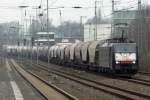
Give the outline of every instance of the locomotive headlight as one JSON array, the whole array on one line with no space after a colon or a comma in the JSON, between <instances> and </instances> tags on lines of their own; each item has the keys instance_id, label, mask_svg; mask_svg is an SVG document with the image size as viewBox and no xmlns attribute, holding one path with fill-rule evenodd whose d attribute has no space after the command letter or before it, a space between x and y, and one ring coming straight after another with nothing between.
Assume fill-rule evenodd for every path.
<instances>
[{"instance_id":1,"label":"locomotive headlight","mask_svg":"<svg viewBox=\"0 0 150 100\"><path fill-rule=\"evenodd\" d=\"M116 60L116 64L119 64L118 60L117 62Z\"/></svg>"},{"instance_id":2,"label":"locomotive headlight","mask_svg":"<svg viewBox=\"0 0 150 100\"><path fill-rule=\"evenodd\" d=\"M137 62L135 61L131 62L134 64Z\"/></svg>"}]
</instances>

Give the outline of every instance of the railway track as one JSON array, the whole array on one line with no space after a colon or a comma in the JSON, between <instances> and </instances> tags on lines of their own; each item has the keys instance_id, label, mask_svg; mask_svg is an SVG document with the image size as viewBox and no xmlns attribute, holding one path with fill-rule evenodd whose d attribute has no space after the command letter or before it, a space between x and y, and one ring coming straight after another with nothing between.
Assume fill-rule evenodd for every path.
<instances>
[{"instance_id":1,"label":"railway track","mask_svg":"<svg viewBox=\"0 0 150 100\"><path fill-rule=\"evenodd\" d=\"M20 75L30 83L31 83L32 86L44 97L48 100L80 100L70 94L66 92L52 84L49 83L41 78L37 75L30 71L26 71L24 68L19 66L14 60L10 60L9 62Z\"/></svg>"},{"instance_id":2,"label":"railway track","mask_svg":"<svg viewBox=\"0 0 150 100\"><path fill-rule=\"evenodd\" d=\"M59 76L64 77L71 80L75 81L79 83L87 86L92 87L95 89L109 93L113 95L114 95L124 98L133 100L137 99L135 100L147 100L145 99L149 100L150 98L150 96L148 95L147 95L140 93L128 90L127 90L117 87L109 85L93 80L87 78L72 74L58 70L55 69L47 70L48 68L47 66L42 64L38 65L36 64L32 64L38 68L40 68L42 70L47 71L51 73L55 74Z\"/></svg>"},{"instance_id":3,"label":"railway track","mask_svg":"<svg viewBox=\"0 0 150 100\"><path fill-rule=\"evenodd\" d=\"M150 86L150 80L141 79L136 77L131 78L133 79L121 78L117 77L118 80L121 80L130 82L143 85ZM105 77L109 77L111 76L107 76ZM146 75L148 74L147 72ZM143 74L145 74L144 72ZM41 64L40 63L40 65L41 65ZM149 74L150 76L150 73Z\"/></svg>"},{"instance_id":4,"label":"railway track","mask_svg":"<svg viewBox=\"0 0 150 100\"><path fill-rule=\"evenodd\" d=\"M131 79L124 78L116 77L118 80L126 81L138 84L143 85L150 86L150 80L141 79L136 77L132 77ZM150 76L150 73L139 72L142 74ZM110 77L111 78L113 76L108 76L102 75L106 77ZM41 61L40 63L42 63ZM43 64L44 64L44 63L43 62Z\"/></svg>"},{"instance_id":5,"label":"railway track","mask_svg":"<svg viewBox=\"0 0 150 100\"><path fill-rule=\"evenodd\" d=\"M133 77L132 79L127 79L127 78L119 78L117 77L118 80L128 81L128 82L136 83L136 84L146 85L146 86L150 86L150 80L140 79L141 78ZM150 73L138 72L144 75L149 75L150 76ZM106 76L106 77L110 77L110 76ZM42 63L42 62L39 62ZM43 64L44 64L44 63ZM41 65L41 64L40 64ZM43 66L43 65L42 66Z\"/></svg>"},{"instance_id":6,"label":"railway track","mask_svg":"<svg viewBox=\"0 0 150 100\"><path fill-rule=\"evenodd\" d=\"M143 75L150 76L150 73L146 72L139 71L138 73Z\"/></svg>"},{"instance_id":7,"label":"railway track","mask_svg":"<svg viewBox=\"0 0 150 100\"><path fill-rule=\"evenodd\" d=\"M132 79L128 79L129 82L133 82L139 84L150 86L150 81L148 80L146 80L138 78L134 78Z\"/></svg>"},{"instance_id":8,"label":"railway track","mask_svg":"<svg viewBox=\"0 0 150 100\"><path fill-rule=\"evenodd\" d=\"M126 81L138 84L143 85L150 86L150 81L142 79L136 78L135 77L131 79L121 78L116 78L119 80Z\"/></svg>"},{"instance_id":9,"label":"railway track","mask_svg":"<svg viewBox=\"0 0 150 100\"><path fill-rule=\"evenodd\" d=\"M139 77L132 77L132 79L126 79L127 81L132 82L139 84L150 86L150 80L143 79ZM141 75L148 76L150 76L150 73L141 72L137 72ZM124 78L123 80L125 80Z\"/></svg>"}]
</instances>

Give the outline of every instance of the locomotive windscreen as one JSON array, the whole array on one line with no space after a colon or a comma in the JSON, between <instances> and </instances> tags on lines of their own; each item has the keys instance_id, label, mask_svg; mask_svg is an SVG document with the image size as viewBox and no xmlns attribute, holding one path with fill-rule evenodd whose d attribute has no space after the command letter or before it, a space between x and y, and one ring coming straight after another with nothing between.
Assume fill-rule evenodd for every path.
<instances>
[{"instance_id":1,"label":"locomotive windscreen","mask_svg":"<svg viewBox=\"0 0 150 100\"><path fill-rule=\"evenodd\" d=\"M134 43L118 43L114 45L114 50L116 63L123 62L121 61L128 63L136 63L136 57L137 57L136 53L137 55L136 50L136 44Z\"/></svg>"},{"instance_id":2,"label":"locomotive windscreen","mask_svg":"<svg viewBox=\"0 0 150 100\"><path fill-rule=\"evenodd\" d=\"M127 52L129 53L129 52L133 53L131 52L136 52L136 43L115 43L114 46L114 52L119 52L117 53L121 52L125 52L123 53Z\"/></svg>"}]
</instances>

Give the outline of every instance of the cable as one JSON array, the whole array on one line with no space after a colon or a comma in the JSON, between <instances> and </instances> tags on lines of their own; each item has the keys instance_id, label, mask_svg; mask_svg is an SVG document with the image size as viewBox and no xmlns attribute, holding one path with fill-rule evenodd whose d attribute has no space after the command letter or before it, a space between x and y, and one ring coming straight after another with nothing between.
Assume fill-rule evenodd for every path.
<instances>
[{"instance_id":1,"label":"cable","mask_svg":"<svg viewBox=\"0 0 150 100\"><path fill-rule=\"evenodd\" d=\"M128 1L127 3L131 3L134 2L138 3L138 0L137 1L133 0L132 1Z\"/></svg>"},{"instance_id":2,"label":"cable","mask_svg":"<svg viewBox=\"0 0 150 100\"><path fill-rule=\"evenodd\" d=\"M18 7L12 6L0 6L0 8L5 9L18 9Z\"/></svg>"},{"instance_id":3,"label":"cable","mask_svg":"<svg viewBox=\"0 0 150 100\"><path fill-rule=\"evenodd\" d=\"M52 6L59 0L54 0L56 1L51 1L53 2L49 5Z\"/></svg>"},{"instance_id":4,"label":"cable","mask_svg":"<svg viewBox=\"0 0 150 100\"><path fill-rule=\"evenodd\" d=\"M137 7L137 3L130 5L128 5L128 8L125 7L121 9L121 8L119 9L124 10L125 9L126 10L127 8L127 11L129 7L129 10L131 6L131 8L134 7L132 8Z\"/></svg>"},{"instance_id":5,"label":"cable","mask_svg":"<svg viewBox=\"0 0 150 100\"><path fill-rule=\"evenodd\" d=\"M127 6L136 5L139 3L135 2L130 3L132 2L126 2L128 3L117 5L116 4L117 7L120 6L127 4Z\"/></svg>"},{"instance_id":6,"label":"cable","mask_svg":"<svg viewBox=\"0 0 150 100\"><path fill-rule=\"evenodd\" d=\"M41 0L40 5L42 4L42 0Z\"/></svg>"},{"instance_id":7,"label":"cable","mask_svg":"<svg viewBox=\"0 0 150 100\"><path fill-rule=\"evenodd\" d=\"M131 7L120 9L122 10L117 10L117 12L115 12L105 16L103 17L107 17L113 15L113 14L118 12L118 11L122 11L127 10L134 8L132 5Z\"/></svg>"},{"instance_id":8,"label":"cable","mask_svg":"<svg viewBox=\"0 0 150 100\"><path fill-rule=\"evenodd\" d=\"M41 0L39 6L39 8L43 8L41 7L42 5L42 0Z\"/></svg>"}]
</instances>

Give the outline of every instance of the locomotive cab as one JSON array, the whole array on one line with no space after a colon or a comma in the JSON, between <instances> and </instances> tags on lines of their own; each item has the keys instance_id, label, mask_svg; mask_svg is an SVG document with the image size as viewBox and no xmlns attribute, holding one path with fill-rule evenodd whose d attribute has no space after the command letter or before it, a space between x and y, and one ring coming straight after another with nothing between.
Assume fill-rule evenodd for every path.
<instances>
[{"instance_id":1,"label":"locomotive cab","mask_svg":"<svg viewBox=\"0 0 150 100\"><path fill-rule=\"evenodd\" d=\"M126 73L130 74L134 74L137 73L138 68L137 51L136 43L115 43L113 47L114 52L113 57L113 68L115 71L115 73L122 73L126 74Z\"/></svg>"}]
</instances>

